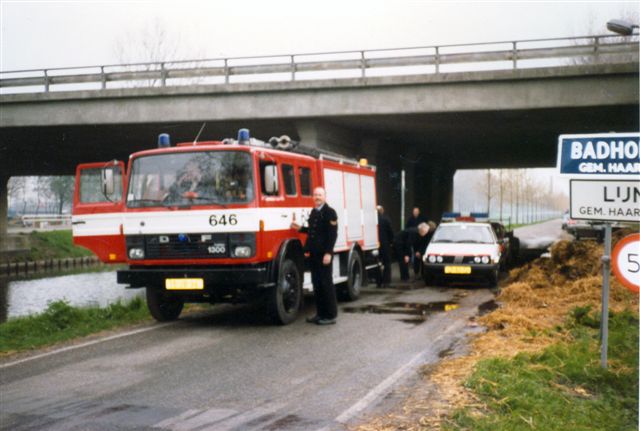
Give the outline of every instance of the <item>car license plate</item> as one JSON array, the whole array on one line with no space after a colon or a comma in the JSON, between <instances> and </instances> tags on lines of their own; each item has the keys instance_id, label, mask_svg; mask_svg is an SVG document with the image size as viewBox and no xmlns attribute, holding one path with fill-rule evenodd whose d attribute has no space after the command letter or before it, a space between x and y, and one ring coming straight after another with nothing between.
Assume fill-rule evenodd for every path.
<instances>
[{"instance_id":1,"label":"car license plate","mask_svg":"<svg viewBox=\"0 0 640 431\"><path fill-rule=\"evenodd\" d=\"M471 274L471 267L469 266L445 266L444 271L445 274Z\"/></svg>"},{"instance_id":2,"label":"car license plate","mask_svg":"<svg viewBox=\"0 0 640 431\"><path fill-rule=\"evenodd\" d=\"M204 286L204 280L201 278L183 278L179 279L165 279L165 288L168 290L203 290Z\"/></svg>"}]
</instances>

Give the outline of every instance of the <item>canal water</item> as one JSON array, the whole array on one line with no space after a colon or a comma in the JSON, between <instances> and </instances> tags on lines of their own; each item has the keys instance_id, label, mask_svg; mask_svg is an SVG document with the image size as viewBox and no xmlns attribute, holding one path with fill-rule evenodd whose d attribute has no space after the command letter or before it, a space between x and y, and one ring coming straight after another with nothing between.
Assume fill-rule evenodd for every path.
<instances>
[{"instance_id":1,"label":"canal water","mask_svg":"<svg viewBox=\"0 0 640 431\"><path fill-rule=\"evenodd\" d=\"M119 300L128 301L137 296L144 296L145 289L128 290L122 285L116 283L116 272L109 268L109 270L100 269L89 272L83 269L75 273L46 273L37 278L21 279L11 279L4 277L0 277L0 322L16 317L44 312L49 303L59 300L66 300L70 305L79 307L96 306L104 307Z\"/></svg>"}]
</instances>

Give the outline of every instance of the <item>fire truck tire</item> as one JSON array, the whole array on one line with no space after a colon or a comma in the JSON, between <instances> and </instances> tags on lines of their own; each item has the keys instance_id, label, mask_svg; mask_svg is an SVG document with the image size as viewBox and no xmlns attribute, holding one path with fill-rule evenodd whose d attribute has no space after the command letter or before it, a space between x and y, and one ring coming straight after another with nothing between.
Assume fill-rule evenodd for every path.
<instances>
[{"instance_id":1,"label":"fire truck tire","mask_svg":"<svg viewBox=\"0 0 640 431\"><path fill-rule=\"evenodd\" d=\"M146 289L146 298L149 311L153 318L158 321L161 322L176 320L180 315L184 305L183 300L176 298L168 298L164 296L162 291L159 289L148 287Z\"/></svg>"},{"instance_id":2,"label":"fire truck tire","mask_svg":"<svg viewBox=\"0 0 640 431\"><path fill-rule=\"evenodd\" d=\"M347 281L339 286L338 295L340 300L345 301L355 301L359 297L365 275L363 262L360 253L355 250L352 251L347 268L348 272L347 274L348 278Z\"/></svg>"},{"instance_id":3,"label":"fire truck tire","mask_svg":"<svg viewBox=\"0 0 640 431\"><path fill-rule=\"evenodd\" d=\"M302 281L299 268L293 260L286 258L281 263L278 275L278 279L275 286L271 287L268 293L267 304L267 310L270 320L276 324L285 325L294 321L298 314L301 306L303 294L302 289Z\"/></svg>"}]
</instances>

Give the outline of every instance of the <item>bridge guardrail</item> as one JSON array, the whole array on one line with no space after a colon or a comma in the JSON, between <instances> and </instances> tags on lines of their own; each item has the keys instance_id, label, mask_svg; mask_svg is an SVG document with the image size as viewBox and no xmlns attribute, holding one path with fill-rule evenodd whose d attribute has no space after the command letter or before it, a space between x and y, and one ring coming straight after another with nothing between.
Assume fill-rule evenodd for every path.
<instances>
[{"instance_id":1,"label":"bridge guardrail","mask_svg":"<svg viewBox=\"0 0 640 431\"><path fill-rule=\"evenodd\" d=\"M614 34L578 37L496 42L369 50L226 58L55 68L9 71L0 71L0 93L9 94L7 88L20 91L32 87L40 87L27 92L50 92L52 86L94 84L91 88L73 88L69 90L176 86L200 83L213 84L226 84L234 82L291 81L328 78L323 72L339 73L337 77L362 77L407 74L388 69L405 69L412 74L438 74L448 72L444 67L455 65L475 65L466 71L487 70L487 64L494 69L519 69L531 67L524 62L541 60L557 66L565 66L569 64L609 62L615 58L638 62L638 37L621 37Z\"/></svg>"}]
</instances>

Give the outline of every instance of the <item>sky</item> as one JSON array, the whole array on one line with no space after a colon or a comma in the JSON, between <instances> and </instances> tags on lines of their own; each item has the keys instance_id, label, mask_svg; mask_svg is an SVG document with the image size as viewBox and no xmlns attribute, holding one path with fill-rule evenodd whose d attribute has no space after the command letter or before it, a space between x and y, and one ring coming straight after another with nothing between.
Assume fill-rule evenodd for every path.
<instances>
[{"instance_id":1,"label":"sky","mask_svg":"<svg viewBox=\"0 0 640 431\"><path fill-rule=\"evenodd\" d=\"M563 2L559 1L537 2L446 2L397 0L335 1L276 0L147 1L22 1L1 0L0 5L1 42L0 65L1 71L119 63L117 44L132 44L153 26L160 25L177 48L174 55L180 59L371 49L575 36L595 33L606 34L606 20L631 14L638 15L638 2Z\"/></svg>"},{"instance_id":2,"label":"sky","mask_svg":"<svg viewBox=\"0 0 640 431\"><path fill-rule=\"evenodd\" d=\"M580 36L592 34L607 34L606 22L611 19L626 17L638 20L640 1L529 1L475 2L387 0L325 0L321 1L283 0L137 1L23 1L0 0L0 71L114 64L149 60L137 49L144 37L160 28L166 35L168 60L210 58L390 48ZM535 174L543 180L554 174L554 169L539 169ZM558 187L566 189L564 182L558 180Z\"/></svg>"}]
</instances>

